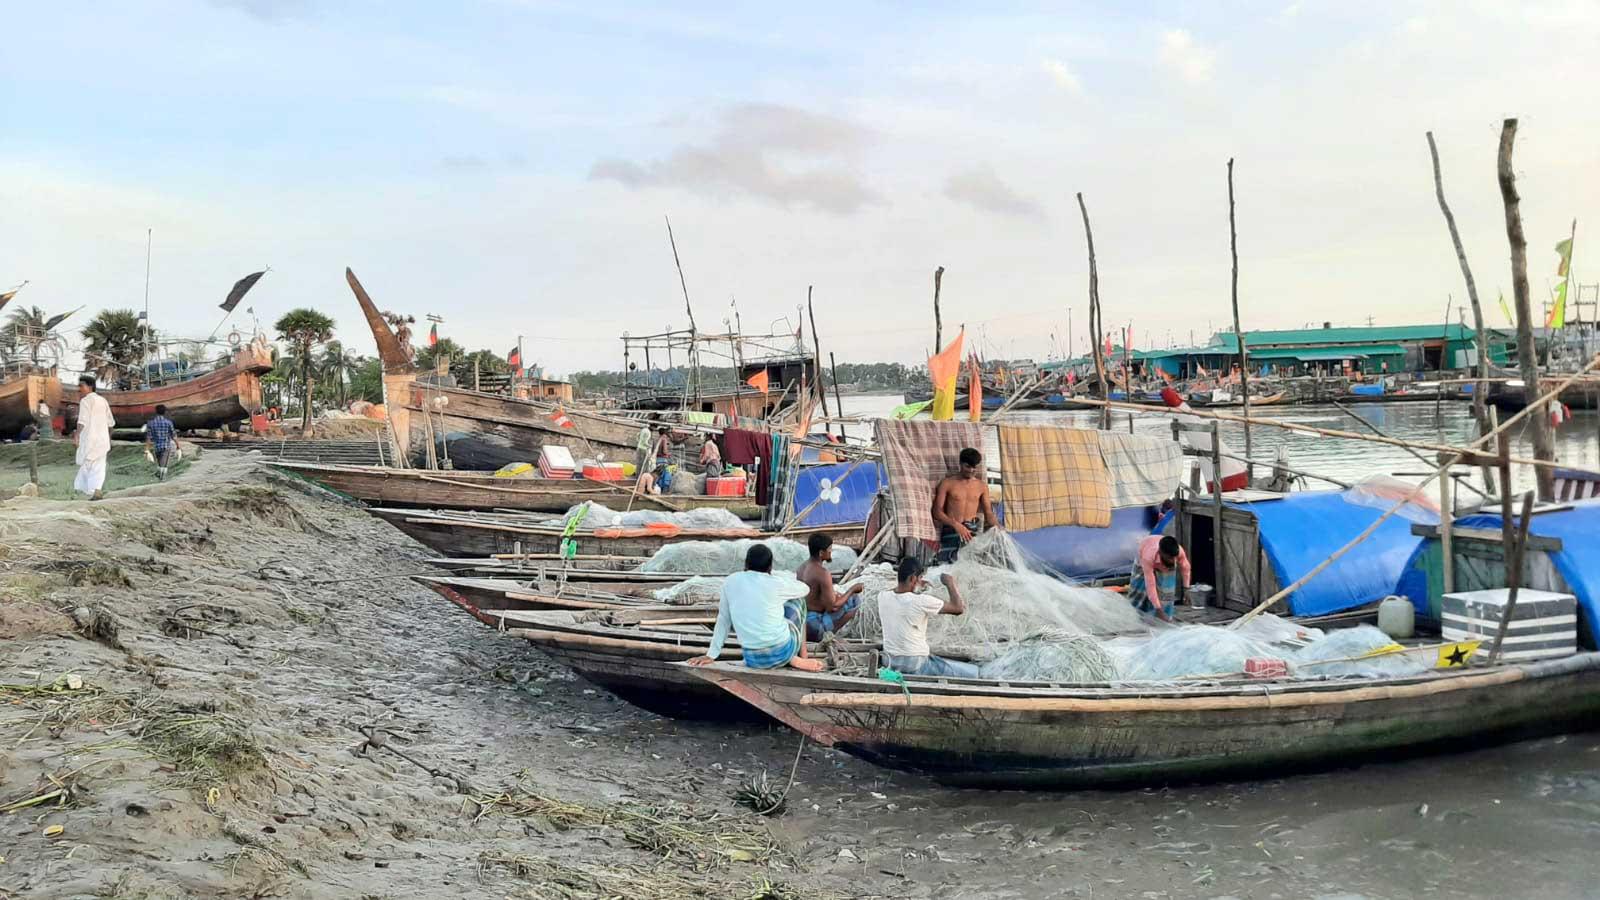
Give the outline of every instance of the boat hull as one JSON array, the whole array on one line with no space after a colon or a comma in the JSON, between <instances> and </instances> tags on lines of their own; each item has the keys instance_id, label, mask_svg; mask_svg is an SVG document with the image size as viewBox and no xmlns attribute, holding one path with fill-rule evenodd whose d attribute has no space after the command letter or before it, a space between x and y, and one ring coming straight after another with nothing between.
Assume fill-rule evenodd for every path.
<instances>
[{"instance_id":1,"label":"boat hull","mask_svg":"<svg viewBox=\"0 0 1600 900\"><path fill-rule=\"evenodd\" d=\"M910 680L907 692L870 681L800 673L759 673L726 664L693 671L814 739L890 768L921 772L951 785L1017 788L1114 787L1233 779L1337 768L1374 760L1473 749L1489 744L1600 727L1600 655L1592 653L1527 666L1392 682L1269 689L1262 687L1167 692L1036 690L967 687Z\"/></svg>"},{"instance_id":2,"label":"boat hull","mask_svg":"<svg viewBox=\"0 0 1600 900\"><path fill-rule=\"evenodd\" d=\"M568 589L559 594L542 590L512 579L456 577L413 576L413 580L433 591L486 624L497 626L502 618L491 614L495 610L528 611L581 611L628 608L656 604L652 598L628 596L606 592Z\"/></svg>"},{"instance_id":3,"label":"boat hull","mask_svg":"<svg viewBox=\"0 0 1600 900\"><path fill-rule=\"evenodd\" d=\"M62 385L55 373L45 373L16 375L0 383L0 439L11 439L18 435L24 427L34 422L34 412L42 401L54 415L61 407L62 397Z\"/></svg>"},{"instance_id":4,"label":"boat hull","mask_svg":"<svg viewBox=\"0 0 1600 900\"><path fill-rule=\"evenodd\" d=\"M166 405L168 416L179 431L215 429L243 421L264 407L259 374L272 369L270 354L263 344L252 343L240 349L229 364L188 380L140 390L99 392L108 402L117 429L138 429L154 418L156 405ZM74 392L62 401L69 428L76 424L77 398Z\"/></svg>"},{"instance_id":5,"label":"boat hull","mask_svg":"<svg viewBox=\"0 0 1600 900\"><path fill-rule=\"evenodd\" d=\"M543 445L566 446L578 458L603 456L613 461L632 461L640 425L578 410L563 410L575 427L563 429L551 417L557 406L451 387L444 387L412 381L409 386L407 408L409 412L409 457L422 466L431 439L438 453L440 446L457 469L494 470L511 463L536 463Z\"/></svg>"},{"instance_id":6,"label":"boat hull","mask_svg":"<svg viewBox=\"0 0 1600 900\"><path fill-rule=\"evenodd\" d=\"M273 466L370 505L452 509L512 509L531 512L562 513L588 500L612 506L626 505L630 497L627 489L596 482L534 478L500 478L481 472L423 470L359 466L344 466L278 461ZM725 509L742 518L757 519L762 511L751 498L664 494L650 497L648 508L666 507L676 511L709 508Z\"/></svg>"}]
</instances>

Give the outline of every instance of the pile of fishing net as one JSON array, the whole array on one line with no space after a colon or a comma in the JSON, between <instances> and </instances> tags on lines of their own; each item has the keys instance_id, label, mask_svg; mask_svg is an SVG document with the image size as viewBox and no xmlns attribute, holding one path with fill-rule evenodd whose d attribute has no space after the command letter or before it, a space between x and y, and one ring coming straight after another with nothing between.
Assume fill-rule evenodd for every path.
<instances>
[{"instance_id":1,"label":"pile of fishing net","mask_svg":"<svg viewBox=\"0 0 1600 900\"><path fill-rule=\"evenodd\" d=\"M1330 676L1390 677L1419 674L1426 671L1426 666L1399 652L1372 654L1395 647L1394 641L1380 630L1370 625L1362 625L1352 628L1331 630L1326 635L1294 653L1291 660L1299 677Z\"/></svg>"},{"instance_id":2,"label":"pile of fishing net","mask_svg":"<svg viewBox=\"0 0 1600 900\"><path fill-rule=\"evenodd\" d=\"M639 567L640 572L698 575L727 575L744 570L745 557L752 544L763 543L773 552L773 573L793 573L810 558L807 545L785 538L770 538L760 541L745 539L714 541L685 541L665 545ZM827 568L836 574L846 571L857 559L856 551L836 544L833 549L833 559Z\"/></svg>"},{"instance_id":3,"label":"pile of fishing net","mask_svg":"<svg viewBox=\"0 0 1600 900\"><path fill-rule=\"evenodd\" d=\"M1107 649L1117 656L1124 681L1161 681L1236 676L1245 672L1247 659L1283 660L1293 678L1336 677L1393 677L1422 673L1426 666L1396 651L1394 641L1372 625L1327 631L1300 628L1284 620L1263 616L1267 621L1257 625L1255 620L1238 630L1204 625L1183 626L1157 631L1148 641L1109 643Z\"/></svg>"},{"instance_id":4,"label":"pile of fishing net","mask_svg":"<svg viewBox=\"0 0 1600 900\"><path fill-rule=\"evenodd\" d=\"M751 530L752 526L728 510L720 508L701 508L678 512L655 510L634 510L620 513L592 500L570 508L563 517L564 523L586 509L582 523L583 528L641 527L657 524L672 524L686 530Z\"/></svg>"},{"instance_id":5,"label":"pile of fishing net","mask_svg":"<svg viewBox=\"0 0 1600 900\"><path fill-rule=\"evenodd\" d=\"M929 644L946 652L961 652L979 658L993 656L1001 642L1019 641L1044 632L1074 635L1143 631L1145 626L1136 610L1121 596L1105 589L1082 586L1060 578L1030 556L1006 532L995 530L981 535L963 550L954 564L932 568L925 576L928 595L945 601L949 596L939 577L951 574L967 608L962 616L937 616L928 623ZM851 636L866 640L881 640L882 632L876 594L895 585L895 576L887 566L874 567L862 575L867 585ZM989 563L1003 562L1004 568Z\"/></svg>"},{"instance_id":6,"label":"pile of fishing net","mask_svg":"<svg viewBox=\"0 0 1600 900\"><path fill-rule=\"evenodd\" d=\"M660 602L673 605L715 605L719 603L724 580L723 576L696 575L675 585L653 591L652 595L654 599Z\"/></svg>"},{"instance_id":7,"label":"pile of fishing net","mask_svg":"<svg viewBox=\"0 0 1600 900\"><path fill-rule=\"evenodd\" d=\"M1204 676L1224 677L1243 673L1248 659L1269 659L1286 660L1290 654L1277 646L1226 628L1199 625L1161 629L1139 645L1123 648L1126 654L1121 661L1123 679L1131 681L1163 681Z\"/></svg>"},{"instance_id":8,"label":"pile of fishing net","mask_svg":"<svg viewBox=\"0 0 1600 900\"><path fill-rule=\"evenodd\" d=\"M1012 643L997 656L980 665L980 678L1007 681L1046 681L1075 684L1116 681L1120 675L1117 661L1098 639L1090 635L1050 632Z\"/></svg>"}]
</instances>

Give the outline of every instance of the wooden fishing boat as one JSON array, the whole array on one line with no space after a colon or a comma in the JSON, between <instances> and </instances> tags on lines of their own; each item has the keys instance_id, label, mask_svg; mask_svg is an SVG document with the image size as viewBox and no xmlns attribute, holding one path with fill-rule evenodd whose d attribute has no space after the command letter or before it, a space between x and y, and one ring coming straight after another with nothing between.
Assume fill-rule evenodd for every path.
<instances>
[{"instance_id":1,"label":"wooden fishing boat","mask_svg":"<svg viewBox=\"0 0 1600 900\"><path fill-rule=\"evenodd\" d=\"M442 554L457 557L487 557L499 554L559 554L565 531L563 524L539 522L524 515L500 513L474 513L386 508L368 510L416 540ZM646 528L580 529L571 535L579 554L599 556L650 556L667 544L697 540L764 539L775 535L753 529ZM850 525L792 529L784 535L804 544L810 534L819 532L831 535L838 544L858 549L862 546L862 525Z\"/></svg>"},{"instance_id":2,"label":"wooden fishing boat","mask_svg":"<svg viewBox=\"0 0 1600 900\"><path fill-rule=\"evenodd\" d=\"M1414 677L1167 685L1066 685L907 677L904 686L871 678L782 670L756 670L725 662L704 668L683 666L684 671L720 687L815 740L888 767L925 773L945 783L964 786L1078 788L1211 780L1333 768L1392 757L1475 749L1490 744L1600 726L1600 653L1591 652L1528 664L1441 670Z\"/></svg>"},{"instance_id":3,"label":"wooden fishing boat","mask_svg":"<svg viewBox=\"0 0 1600 900\"><path fill-rule=\"evenodd\" d=\"M137 390L104 390L99 392L108 401L117 429L137 429L154 417L156 405L166 405L168 416L179 430L215 429L241 422L264 408L260 377L272 369L271 351L263 337L238 347L229 363L188 379ZM75 426L77 411L77 392L68 386L69 394L61 400L69 427Z\"/></svg>"},{"instance_id":4,"label":"wooden fishing boat","mask_svg":"<svg viewBox=\"0 0 1600 900\"><path fill-rule=\"evenodd\" d=\"M414 580L487 624L496 625L501 619L489 612L510 610L520 612L557 610L580 611L652 606L660 605L647 594L643 596L562 584L559 588L511 579L440 576L412 576Z\"/></svg>"},{"instance_id":5,"label":"wooden fishing boat","mask_svg":"<svg viewBox=\"0 0 1600 900\"><path fill-rule=\"evenodd\" d=\"M711 607L660 607L635 619L635 611L551 612L512 613L506 620L508 634L525 639L585 679L642 708L669 717L699 720L763 720L767 717L760 710L695 675L695 668L684 664L689 658L706 655L717 611ZM868 646L836 643L835 659L842 653L865 658L871 654ZM735 637L730 636L719 658L736 661L742 653ZM813 644L812 653L823 652Z\"/></svg>"},{"instance_id":6,"label":"wooden fishing boat","mask_svg":"<svg viewBox=\"0 0 1600 900\"><path fill-rule=\"evenodd\" d=\"M11 374L0 379L0 439L13 439L29 424L33 423L35 412L42 402L50 411L52 416L61 409L63 387L54 369Z\"/></svg>"},{"instance_id":7,"label":"wooden fishing boat","mask_svg":"<svg viewBox=\"0 0 1600 900\"><path fill-rule=\"evenodd\" d=\"M420 382L408 348L404 348L353 272L347 268L346 277L376 342L384 375L384 389L389 417L401 454L421 465L430 444L461 470L493 470L510 463L537 461L540 449L547 444L566 446L578 457L606 457L616 461L632 459L642 422L574 408L560 408L572 427L563 426L555 404Z\"/></svg>"},{"instance_id":8,"label":"wooden fishing boat","mask_svg":"<svg viewBox=\"0 0 1600 900\"><path fill-rule=\"evenodd\" d=\"M531 557L504 554L490 557L438 557L425 560L430 564L459 576L557 583L576 583L624 593L656 589L676 583L688 576L678 573L657 573L635 571L646 559L638 557L577 557L574 561L566 562L558 558L559 554L539 554Z\"/></svg>"},{"instance_id":9,"label":"wooden fishing boat","mask_svg":"<svg viewBox=\"0 0 1600 900\"><path fill-rule=\"evenodd\" d=\"M670 494L631 496L630 489L605 482L569 479L505 478L484 472L408 469L377 466L334 465L278 460L269 464L367 504L448 509L503 509L560 514L588 500L612 506L625 506L631 501L641 508L681 511L706 508L725 509L742 518L759 518L761 511L752 498Z\"/></svg>"}]
</instances>

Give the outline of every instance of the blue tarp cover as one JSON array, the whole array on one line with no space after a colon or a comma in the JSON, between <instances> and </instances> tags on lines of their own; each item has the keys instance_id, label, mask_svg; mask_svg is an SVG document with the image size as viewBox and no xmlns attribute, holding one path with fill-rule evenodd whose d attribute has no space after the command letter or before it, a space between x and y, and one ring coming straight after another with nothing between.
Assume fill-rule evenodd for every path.
<instances>
[{"instance_id":1,"label":"blue tarp cover","mask_svg":"<svg viewBox=\"0 0 1600 900\"><path fill-rule=\"evenodd\" d=\"M1130 507L1113 510L1111 525L1105 529L1076 526L1055 526L1011 534L1017 543L1059 572L1078 581L1130 575L1139 542L1150 534L1157 517L1156 507ZM1004 523L1004 503L996 504L997 517Z\"/></svg>"},{"instance_id":2,"label":"blue tarp cover","mask_svg":"<svg viewBox=\"0 0 1600 900\"><path fill-rule=\"evenodd\" d=\"M1288 586L1332 555L1382 515L1382 510L1345 501L1342 491L1293 492L1277 500L1227 505L1255 513L1259 524L1262 544L1280 587ZM1365 605L1394 593L1411 555L1422 539L1410 533L1410 522L1397 514L1380 525L1376 532L1286 598L1293 615L1324 615Z\"/></svg>"},{"instance_id":3,"label":"blue tarp cover","mask_svg":"<svg viewBox=\"0 0 1600 900\"><path fill-rule=\"evenodd\" d=\"M840 488L842 496L838 504L823 502L810 511L800 524L805 527L865 523L877 490L886 482L880 463L868 461L860 464L844 479L845 472L851 469L852 463L839 463L803 466L796 480L793 507L796 513L805 509L819 496L821 480L826 479Z\"/></svg>"},{"instance_id":4,"label":"blue tarp cover","mask_svg":"<svg viewBox=\"0 0 1600 900\"><path fill-rule=\"evenodd\" d=\"M1583 611L1582 618L1589 640L1600 646L1600 558L1594 551L1596 538L1600 536L1600 500L1575 501L1571 509L1533 515L1529 530L1531 534L1559 538L1564 549L1551 555L1557 570L1568 585ZM1457 527L1501 530L1502 520L1499 514L1477 514L1456 520Z\"/></svg>"}]
</instances>

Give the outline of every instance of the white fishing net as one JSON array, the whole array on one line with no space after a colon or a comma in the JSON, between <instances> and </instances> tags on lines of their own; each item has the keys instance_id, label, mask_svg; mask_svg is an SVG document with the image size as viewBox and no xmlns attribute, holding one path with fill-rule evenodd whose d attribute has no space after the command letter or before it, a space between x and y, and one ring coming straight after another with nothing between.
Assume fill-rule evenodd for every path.
<instances>
[{"instance_id":1,"label":"white fishing net","mask_svg":"<svg viewBox=\"0 0 1600 900\"><path fill-rule=\"evenodd\" d=\"M586 528L639 527L655 524L671 524L687 530L751 530L752 526L727 509L717 508L703 508L677 512L657 510L634 510L620 513L592 500L570 508L562 518L564 523L587 507L587 512L581 525Z\"/></svg>"},{"instance_id":2,"label":"white fishing net","mask_svg":"<svg viewBox=\"0 0 1600 900\"><path fill-rule=\"evenodd\" d=\"M1096 638L1086 635L1054 633L1037 636L1011 644L996 657L980 665L980 677L1008 681L1048 681L1068 683L1108 682L1118 679L1119 669L1116 659Z\"/></svg>"},{"instance_id":3,"label":"white fishing net","mask_svg":"<svg viewBox=\"0 0 1600 900\"><path fill-rule=\"evenodd\" d=\"M1378 629L1368 624L1351 628L1337 629L1297 651L1292 658L1297 674L1303 677L1326 676L1389 677L1419 674L1427 669L1424 665L1401 653L1389 652L1374 656L1368 654L1395 647L1394 640Z\"/></svg>"},{"instance_id":4,"label":"white fishing net","mask_svg":"<svg viewBox=\"0 0 1600 900\"><path fill-rule=\"evenodd\" d=\"M655 590L652 595L657 601L674 605L716 605L720 600L724 576L695 575L675 585Z\"/></svg>"},{"instance_id":5,"label":"white fishing net","mask_svg":"<svg viewBox=\"0 0 1600 900\"><path fill-rule=\"evenodd\" d=\"M712 575L726 575L744 570L745 557L751 545L758 542L751 538L725 541L686 541L665 545L639 568L640 572ZM770 538L762 541L774 554L773 572L794 572L809 559L809 551L806 545L787 538ZM857 559L856 551L836 544L833 548L833 559L827 568L836 574L846 571Z\"/></svg>"},{"instance_id":6,"label":"white fishing net","mask_svg":"<svg viewBox=\"0 0 1600 900\"><path fill-rule=\"evenodd\" d=\"M1218 677L1243 674L1246 660L1254 658L1286 659L1288 654L1273 645L1228 629L1201 625L1164 628L1130 653L1124 662L1123 677L1131 681L1164 681L1205 676Z\"/></svg>"}]
</instances>

